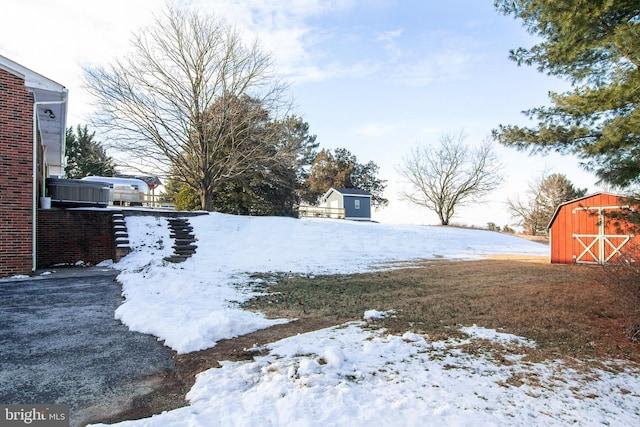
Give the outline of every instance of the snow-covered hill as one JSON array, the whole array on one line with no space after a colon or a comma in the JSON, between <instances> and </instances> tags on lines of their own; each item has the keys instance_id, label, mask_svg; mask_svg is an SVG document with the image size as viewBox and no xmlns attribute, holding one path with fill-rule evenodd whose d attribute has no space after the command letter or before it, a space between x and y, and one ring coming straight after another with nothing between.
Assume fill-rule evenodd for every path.
<instances>
[{"instance_id":1,"label":"snow-covered hill","mask_svg":"<svg viewBox=\"0 0 640 427\"><path fill-rule=\"evenodd\" d=\"M172 252L166 219L151 217L127 217L127 225L133 252L116 265L123 271L119 278L123 285L126 301L117 311L116 316L132 329L158 336L170 347L181 353L203 349L214 345L216 341L248 333L276 323L258 314L240 310L236 303L251 297L251 291L238 286L246 282L247 273L264 272L288 272L305 274L362 272L374 267L381 268L388 262L433 258L470 259L492 254L546 255L549 250L546 246L509 235L486 231L424 226L398 226L325 219L298 219L275 217L253 217L212 214L191 218L198 245L196 255L181 264L167 264L161 259Z\"/></svg>"},{"instance_id":2,"label":"snow-covered hill","mask_svg":"<svg viewBox=\"0 0 640 427\"><path fill-rule=\"evenodd\" d=\"M292 337L266 346L269 352L246 362L223 362L221 367L201 373L187 397L191 405L149 418L121 423L128 426L165 427L188 426L345 426L364 425L387 426L548 426L637 425L640 408L640 383L637 370L624 369L576 371L579 362L526 363L518 356L519 347L536 345L528 340L470 324L463 329L469 339L428 342L424 337L408 331L402 336L387 336L383 331L364 328L364 323L352 323ZM215 214L191 219L198 241L198 252L183 264L166 264L160 260L173 251L165 219L135 217L126 219L134 252L117 263L126 300L115 315L131 328L156 335L181 353L213 346L216 341L268 326L276 322L239 309L236 303L252 296L244 285L250 272L338 273L359 272L392 261L441 257L462 260L490 254L547 255L545 246L498 233L437 227L398 226L325 220L238 217ZM499 363L490 356L464 353L462 346L478 339L491 340L510 348L508 357ZM385 314L372 310L362 314L365 319Z\"/></svg>"}]
</instances>

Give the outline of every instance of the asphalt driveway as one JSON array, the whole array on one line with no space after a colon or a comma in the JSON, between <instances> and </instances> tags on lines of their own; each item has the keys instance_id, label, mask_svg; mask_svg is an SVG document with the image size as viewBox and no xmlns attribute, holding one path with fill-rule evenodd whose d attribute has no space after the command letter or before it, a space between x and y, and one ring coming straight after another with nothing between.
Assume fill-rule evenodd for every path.
<instances>
[{"instance_id":1,"label":"asphalt driveway","mask_svg":"<svg viewBox=\"0 0 640 427\"><path fill-rule=\"evenodd\" d=\"M127 408L133 397L147 392L160 380L153 374L173 368L172 352L152 336L132 332L114 318L114 311L122 301L120 286L114 280L118 272L111 269L94 267L79 269L60 269L51 274L26 279L0 280L0 404L21 404L60 403L70 405L71 425L78 426L93 418Z\"/></svg>"}]
</instances>

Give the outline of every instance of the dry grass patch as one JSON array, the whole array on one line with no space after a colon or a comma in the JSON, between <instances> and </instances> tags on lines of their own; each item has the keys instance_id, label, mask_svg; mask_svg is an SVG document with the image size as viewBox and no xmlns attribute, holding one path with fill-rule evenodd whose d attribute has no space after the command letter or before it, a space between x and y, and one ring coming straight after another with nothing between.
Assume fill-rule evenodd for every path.
<instances>
[{"instance_id":1,"label":"dry grass patch","mask_svg":"<svg viewBox=\"0 0 640 427\"><path fill-rule=\"evenodd\" d=\"M623 333L624 317L611 290L593 279L596 267L571 265L551 265L538 258L525 260L499 259L476 261L425 261L408 268L351 275L275 277L275 282L267 287L268 294L255 298L247 303L246 307L261 311L271 317L314 318L333 321L337 324L349 320L361 319L365 310L393 311L392 315L377 322L394 333L403 333L409 330L427 335L432 341L463 335L458 331L461 326L476 325L526 337L536 342L536 348L527 350L531 359L582 358L613 358L639 361L638 346L626 339Z\"/></svg>"}]
</instances>

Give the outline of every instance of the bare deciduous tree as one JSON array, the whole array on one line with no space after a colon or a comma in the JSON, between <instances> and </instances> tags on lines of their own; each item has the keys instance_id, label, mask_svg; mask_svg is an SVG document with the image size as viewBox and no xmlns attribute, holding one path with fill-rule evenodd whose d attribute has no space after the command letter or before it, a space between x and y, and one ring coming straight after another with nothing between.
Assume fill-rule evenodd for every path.
<instances>
[{"instance_id":1,"label":"bare deciduous tree","mask_svg":"<svg viewBox=\"0 0 640 427\"><path fill-rule=\"evenodd\" d=\"M265 114L272 114L284 105L284 86L273 75L271 57L260 49L257 41L250 45L244 44L239 32L214 16L169 6L164 14L157 18L154 25L141 30L135 37L131 54L106 66L85 69L86 87L97 100L97 112L93 123L110 137L110 146L125 155L130 167L177 174L176 178L200 194L203 209L212 210L212 194L221 185L240 176L259 161L272 161L274 138L270 138L269 131L276 132L277 127L265 127ZM258 128L260 135L253 133Z\"/></svg>"},{"instance_id":2,"label":"bare deciduous tree","mask_svg":"<svg viewBox=\"0 0 640 427\"><path fill-rule=\"evenodd\" d=\"M446 134L441 136L438 147L424 146L414 147L404 159L403 164L398 168L398 172L410 182L410 190L401 192L401 198L434 211L438 216L442 225L448 225L457 208L468 203L477 202L480 198L496 188L503 180L500 174L502 166L495 155L488 141L476 149L472 149L464 144L465 136L461 131L458 135Z\"/></svg>"},{"instance_id":3,"label":"bare deciduous tree","mask_svg":"<svg viewBox=\"0 0 640 427\"><path fill-rule=\"evenodd\" d=\"M560 204L570 200L584 196L588 190L575 188L565 175L559 174L553 174L549 175L545 170L540 177L528 183L527 198L523 201L520 197L507 199L507 206L513 218L517 221L517 225L522 226L527 234L534 236L541 232L545 233L551 219L557 208Z\"/></svg>"},{"instance_id":4,"label":"bare deciduous tree","mask_svg":"<svg viewBox=\"0 0 640 427\"><path fill-rule=\"evenodd\" d=\"M549 223L545 216L540 201L541 197L540 190L542 184L543 178L538 179L528 183L527 197L524 201L520 197L507 199L506 205L517 225L522 226L526 234L533 236L537 235L539 230L541 230Z\"/></svg>"}]
</instances>

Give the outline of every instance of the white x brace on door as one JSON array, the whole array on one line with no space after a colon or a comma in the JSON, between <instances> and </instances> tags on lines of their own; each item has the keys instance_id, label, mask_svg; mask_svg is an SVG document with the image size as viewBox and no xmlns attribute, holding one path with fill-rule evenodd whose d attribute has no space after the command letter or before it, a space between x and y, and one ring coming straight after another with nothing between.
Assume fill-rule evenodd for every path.
<instances>
[{"instance_id":1,"label":"white x brace on door","mask_svg":"<svg viewBox=\"0 0 640 427\"><path fill-rule=\"evenodd\" d=\"M574 230L578 232L573 234L573 238L579 243L579 253L572 254L576 263L599 264L603 264L611 260L614 256L619 255L621 250L625 245L634 236L631 234L619 234L607 233L607 231L604 210L618 210L623 207L617 206L610 206L608 207L585 207L577 208L572 211L573 214L582 211L587 213L587 229L597 229L597 234L583 233L587 230L581 230L579 225L574 226ZM597 214L588 212L597 210ZM580 223L574 220L575 225Z\"/></svg>"}]
</instances>

